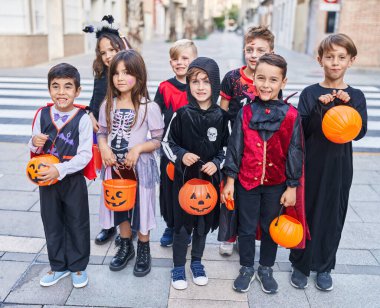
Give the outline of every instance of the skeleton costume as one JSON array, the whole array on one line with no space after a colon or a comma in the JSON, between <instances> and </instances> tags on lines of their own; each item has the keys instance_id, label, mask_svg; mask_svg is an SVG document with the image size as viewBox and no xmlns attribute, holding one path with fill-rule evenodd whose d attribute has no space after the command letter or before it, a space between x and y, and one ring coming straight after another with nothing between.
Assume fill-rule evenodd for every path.
<instances>
[{"instance_id":1,"label":"skeleton costume","mask_svg":"<svg viewBox=\"0 0 380 308\"><path fill-rule=\"evenodd\" d=\"M106 118L105 103L101 105L99 117L99 130L97 135L107 136L108 144L114 153L119 164L123 164L128 151L136 145L149 141L147 135L149 131L151 135L151 139L157 142L157 148L159 148L163 132L164 125L160 110L156 103L143 101L140 105L136 123L134 123L136 115L135 111L130 109L116 109L116 98L110 117L112 119L111 132L108 132ZM137 162L135 170L138 183L138 192L134 209L124 212L114 212L107 209L104 204L103 193L103 188L101 194L99 212L99 218L101 226L106 229L116 226L127 220L132 223L132 228L141 232L142 234L147 235L150 230L156 227L155 215L156 193L156 185L159 181L158 169L155 157L155 152L149 153L141 153ZM106 167L102 178L106 179L124 177L123 174L129 172L125 169L112 167Z\"/></svg>"},{"instance_id":2,"label":"skeleton costume","mask_svg":"<svg viewBox=\"0 0 380 308\"><path fill-rule=\"evenodd\" d=\"M214 230L218 227L219 219L219 204L209 213L203 216L194 216L186 213L180 206L178 199L178 194L185 181L195 177L201 177L212 182L219 193L220 171L223 166L228 136L228 124L227 113L216 104L219 96L220 86L219 68L214 60L200 56L190 64L189 69L196 67L205 71L210 81L212 92L211 100L212 104L207 110L202 110L191 93L189 84L187 88L187 95L189 104L181 108L173 115L162 144L165 156L175 164L175 175L173 183L173 203L174 226L173 259L175 267L182 266L186 263L187 237L193 230L192 260L200 260L203 254L206 236L210 229ZM187 153L193 153L200 156L200 161L186 168L181 159ZM211 178L199 170L206 162L212 162L217 166L218 170Z\"/></svg>"}]
</instances>

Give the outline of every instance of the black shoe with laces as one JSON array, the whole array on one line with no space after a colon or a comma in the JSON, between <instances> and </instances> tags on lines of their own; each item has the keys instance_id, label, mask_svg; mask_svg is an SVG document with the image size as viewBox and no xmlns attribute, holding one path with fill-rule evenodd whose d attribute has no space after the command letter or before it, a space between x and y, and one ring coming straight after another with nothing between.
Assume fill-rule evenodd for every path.
<instances>
[{"instance_id":1,"label":"black shoe with laces","mask_svg":"<svg viewBox=\"0 0 380 308\"><path fill-rule=\"evenodd\" d=\"M315 284L317 289L321 290L322 291L329 291L333 290L333 283L332 278L329 272L323 272L321 273L317 273L316 279L316 283Z\"/></svg>"},{"instance_id":2,"label":"black shoe with laces","mask_svg":"<svg viewBox=\"0 0 380 308\"><path fill-rule=\"evenodd\" d=\"M151 259L149 241L147 242L142 242L138 239L137 254L136 261L133 272L136 277L141 277L145 276L150 272L151 268Z\"/></svg>"},{"instance_id":3,"label":"black shoe with laces","mask_svg":"<svg viewBox=\"0 0 380 308\"><path fill-rule=\"evenodd\" d=\"M255 268L251 267L242 266L239 271L239 275L235 280L233 284L233 288L235 291L244 293L248 291L252 282L253 282L255 278L255 274L254 269Z\"/></svg>"},{"instance_id":4,"label":"black shoe with laces","mask_svg":"<svg viewBox=\"0 0 380 308\"><path fill-rule=\"evenodd\" d=\"M276 281L273 277L273 270L271 267L261 266L261 264L258 268L257 273L257 277L261 284L261 287L264 292L269 294L273 294L277 292L278 290L278 285Z\"/></svg>"},{"instance_id":5,"label":"black shoe with laces","mask_svg":"<svg viewBox=\"0 0 380 308\"><path fill-rule=\"evenodd\" d=\"M128 261L134 257L135 256L135 252L132 239L126 238L121 238L120 241L120 245L116 254L112 259L109 266L110 270L115 271L119 271L123 269L127 266Z\"/></svg>"},{"instance_id":6,"label":"black shoe with laces","mask_svg":"<svg viewBox=\"0 0 380 308\"><path fill-rule=\"evenodd\" d=\"M300 271L294 267L292 267L292 270L290 282L292 286L298 289L305 289L308 285L308 277L305 275Z\"/></svg>"}]
</instances>

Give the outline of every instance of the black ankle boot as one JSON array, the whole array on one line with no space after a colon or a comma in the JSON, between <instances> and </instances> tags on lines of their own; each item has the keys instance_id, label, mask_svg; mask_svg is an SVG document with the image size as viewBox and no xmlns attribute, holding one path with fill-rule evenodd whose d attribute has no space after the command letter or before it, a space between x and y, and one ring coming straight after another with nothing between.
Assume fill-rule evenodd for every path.
<instances>
[{"instance_id":1,"label":"black ankle boot","mask_svg":"<svg viewBox=\"0 0 380 308\"><path fill-rule=\"evenodd\" d=\"M116 228L114 227L113 227L109 229L102 229L96 237L95 239L95 243L98 245L102 245L106 243L113 237L116 232Z\"/></svg>"},{"instance_id":2,"label":"black ankle boot","mask_svg":"<svg viewBox=\"0 0 380 308\"><path fill-rule=\"evenodd\" d=\"M128 261L134 257L135 256L135 252L132 239L126 238L121 238L120 243L120 245L116 254L111 261L109 266L110 270L115 271L119 271L123 269L127 266Z\"/></svg>"},{"instance_id":3,"label":"black ankle boot","mask_svg":"<svg viewBox=\"0 0 380 308\"><path fill-rule=\"evenodd\" d=\"M138 239L137 254L136 261L133 272L135 276L140 277L142 277L146 275L150 272L151 268L151 259L149 241L147 242L142 242Z\"/></svg>"}]
</instances>

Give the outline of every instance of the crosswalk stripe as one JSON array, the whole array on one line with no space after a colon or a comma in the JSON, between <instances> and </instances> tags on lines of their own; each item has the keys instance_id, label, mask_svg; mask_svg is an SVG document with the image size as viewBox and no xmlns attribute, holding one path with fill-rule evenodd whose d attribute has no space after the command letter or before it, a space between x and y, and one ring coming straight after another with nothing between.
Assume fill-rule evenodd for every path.
<instances>
[{"instance_id":1,"label":"crosswalk stripe","mask_svg":"<svg viewBox=\"0 0 380 308\"><path fill-rule=\"evenodd\" d=\"M30 122L31 122L38 107L46 105L46 103L51 101L47 87L46 78L24 77L6 77L2 76L0 79L0 141L5 140L19 142L25 142L30 138L31 130ZM368 125L368 136L359 141L353 143L353 147L355 151L371 151L380 152L380 87L372 86L353 86L362 90L366 96L367 102L367 109L369 118ZM93 79L81 79L82 91L76 102L84 105L88 105L92 95L93 85ZM290 103L297 106L300 94L307 84L288 84L284 92L284 97L297 92L299 92L290 99ZM148 81L148 90L152 100L160 81Z\"/></svg>"}]
</instances>

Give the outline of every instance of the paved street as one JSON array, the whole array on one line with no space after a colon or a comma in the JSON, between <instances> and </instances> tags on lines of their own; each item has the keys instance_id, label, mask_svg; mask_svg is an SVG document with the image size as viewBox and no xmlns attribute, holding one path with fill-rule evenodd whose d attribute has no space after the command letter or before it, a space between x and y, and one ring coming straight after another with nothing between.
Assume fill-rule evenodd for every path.
<instances>
[{"instance_id":1,"label":"paved street","mask_svg":"<svg viewBox=\"0 0 380 308\"><path fill-rule=\"evenodd\" d=\"M116 250L112 243L101 246L94 245L93 240L99 230L98 217L99 192L101 184L99 180L88 182L91 220L91 257L88 269L89 285L83 289L73 289L70 279L64 279L54 286L47 288L39 287L39 277L49 269L43 228L40 216L38 188L26 179L25 167L29 157L25 143L31 131L30 125L36 108L48 101L46 86L46 73L53 63L48 63L34 67L19 69L0 69L0 301L0 306L27 307L182 307L318 307L379 307L380 299L380 154L380 71L352 69L347 78L349 83L362 89L367 98L369 118L369 135L362 141L354 143L354 178L350 196L347 218L337 257L337 265L333 272L334 290L329 293L318 292L313 283L314 274L309 280L309 287L305 290L297 290L289 285L290 266L287 249L280 248L274 268L280 291L275 295L265 295L256 280L247 294L238 294L232 290L232 283L239 271L238 255L235 251L231 257L219 256L215 232L209 235L204 256L204 263L210 280L206 287L195 286L189 278L189 288L184 291L177 291L170 287L170 276L172 249L159 247L159 238L165 227L157 207L156 216L158 227L151 234L151 246L153 265L151 273L143 278L137 278L132 275L133 261L122 272L110 272L108 265ZM214 57L220 66L222 77L228 70L241 66L242 39L233 33L224 35L216 34L203 41L196 41L200 55ZM320 67L310 57L280 49L276 50L289 61L289 85L284 95L301 90L306 85L320 81L322 75ZM146 44L143 52L149 74L149 91L152 97L159 82L171 76L167 58L169 44L156 40ZM84 55L63 59L79 67L82 77L83 91L78 103L87 104L90 97L92 85L91 66L93 55ZM297 97L290 101L296 105Z\"/></svg>"}]
</instances>

